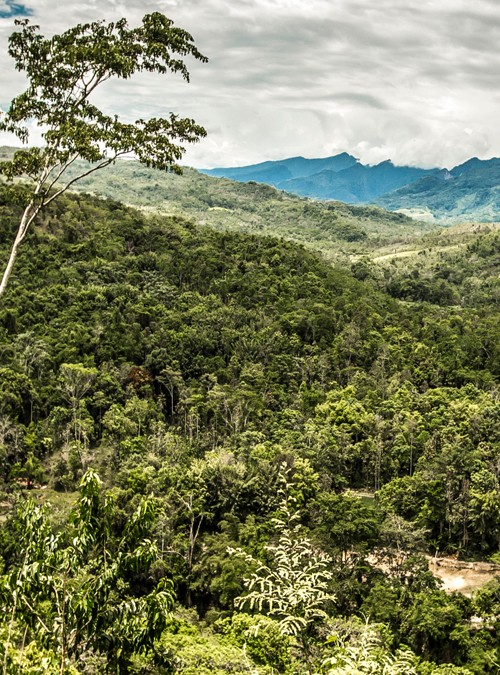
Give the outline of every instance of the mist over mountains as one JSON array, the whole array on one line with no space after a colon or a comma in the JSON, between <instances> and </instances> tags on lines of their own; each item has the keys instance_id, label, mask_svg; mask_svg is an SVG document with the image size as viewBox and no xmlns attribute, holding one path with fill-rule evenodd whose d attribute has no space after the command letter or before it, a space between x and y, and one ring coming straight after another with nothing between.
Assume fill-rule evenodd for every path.
<instances>
[{"instance_id":1,"label":"mist over mountains","mask_svg":"<svg viewBox=\"0 0 500 675\"><path fill-rule=\"evenodd\" d=\"M481 160L473 158L450 170L441 168L427 169L405 166L396 166L389 160L373 165L365 165L348 153L342 153L334 156L318 159L295 157L277 161L270 161L243 167L218 168L201 171L212 176L228 178L240 182L252 181L271 185L277 188L300 196L326 200L337 200L352 204L377 204L392 210L398 210L425 219L458 222L471 219L489 222L500 220L500 159Z\"/></svg>"}]
</instances>

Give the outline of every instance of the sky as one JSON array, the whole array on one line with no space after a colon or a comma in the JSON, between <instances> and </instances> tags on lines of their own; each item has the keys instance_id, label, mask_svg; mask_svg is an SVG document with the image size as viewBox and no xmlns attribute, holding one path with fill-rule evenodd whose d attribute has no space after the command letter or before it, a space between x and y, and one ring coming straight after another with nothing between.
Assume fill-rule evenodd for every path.
<instances>
[{"instance_id":1,"label":"sky","mask_svg":"<svg viewBox=\"0 0 500 675\"><path fill-rule=\"evenodd\" d=\"M106 112L120 115L125 121L175 113L194 119L206 128L208 137L189 147L182 163L199 168L244 165L295 156L323 157L347 151L369 165L390 159L397 165L451 168L473 156L486 159L500 154L500 0L63 0L0 0L0 109L7 110L10 100L24 89L25 81L7 54L7 42L17 16L27 16L48 36L82 22L126 17L132 27L139 24L143 14L159 10L192 35L198 48L210 59L207 65L187 59L192 81L188 84L177 75L139 74L130 80L107 83L95 99ZM0 133L0 144L13 141Z\"/></svg>"}]
</instances>

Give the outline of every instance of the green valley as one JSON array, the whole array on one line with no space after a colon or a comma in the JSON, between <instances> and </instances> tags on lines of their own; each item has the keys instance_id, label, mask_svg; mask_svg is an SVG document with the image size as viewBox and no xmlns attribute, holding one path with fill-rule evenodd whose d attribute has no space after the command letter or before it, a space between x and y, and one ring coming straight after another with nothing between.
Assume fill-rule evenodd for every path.
<instances>
[{"instance_id":1,"label":"green valley","mask_svg":"<svg viewBox=\"0 0 500 675\"><path fill-rule=\"evenodd\" d=\"M76 184L79 190L117 198L150 213L170 215L187 215L202 225L207 225L217 230L276 236L301 243L308 248L321 252L326 259L352 272L358 278L371 278L376 287L398 298L444 304L462 304L467 301L462 295L474 294L473 304L479 302L498 303L499 247L497 231L500 223L471 223L445 227L369 206L354 206L338 202L322 202L293 196L266 185L254 183L240 183L225 179L208 177L191 169L184 169L183 175L167 174L145 168L133 161L120 162L105 173L96 174Z\"/></svg>"},{"instance_id":2,"label":"green valley","mask_svg":"<svg viewBox=\"0 0 500 675\"><path fill-rule=\"evenodd\" d=\"M75 184L75 189L113 198L148 211L170 215L187 215L200 223L222 230L272 235L294 240L322 251L328 256L332 256L347 242L355 243L371 236L389 236L430 231L434 226L376 207L353 206L339 202L319 202L295 196L260 183L239 183L227 179L210 177L186 167L181 176L149 169L132 160L118 162L105 172L97 173ZM69 175L76 175L78 167L72 171Z\"/></svg>"},{"instance_id":3,"label":"green valley","mask_svg":"<svg viewBox=\"0 0 500 675\"><path fill-rule=\"evenodd\" d=\"M0 403L3 572L0 595L9 617L1 624L7 672L29 672L43 662L47 672L92 673L99 671L169 673L347 673L364 662L375 672L461 674L495 673L498 661L499 582L495 579L471 598L443 592L427 567L424 553L497 561L500 538L499 410L498 233L467 228L427 234L408 219L382 212L292 199L264 186L230 184L187 171L184 178L164 175L170 198L152 208L164 191L144 177L144 183L116 179L116 186L144 208L140 212L111 199L74 193L51 205L28 237L0 309L1 389ZM19 214L23 185L0 189L1 255L5 259ZM315 227L322 236L305 246L285 239L286 222L299 219L288 238L307 241ZM138 172L129 161L119 171ZM241 212L249 218L237 232ZM326 250L329 261L310 248ZM336 227L324 226L329 213Z\"/></svg>"}]
</instances>

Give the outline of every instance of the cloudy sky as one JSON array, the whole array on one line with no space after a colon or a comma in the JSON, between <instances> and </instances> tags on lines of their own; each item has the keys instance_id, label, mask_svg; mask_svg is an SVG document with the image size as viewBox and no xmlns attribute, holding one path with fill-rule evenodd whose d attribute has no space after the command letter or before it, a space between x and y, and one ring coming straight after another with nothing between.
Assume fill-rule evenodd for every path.
<instances>
[{"instance_id":1,"label":"cloudy sky","mask_svg":"<svg viewBox=\"0 0 500 675\"><path fill-rule=\"evenodd\" d=\"M109 84L98 101L109 112L118 113L126 120L166 114L171 111L193 118L207 128L208 137L188 150L183 163L198 167L233 166L293 156L320 157L347 151L369 164L390 158L397 164L452 167L472 156L487 158L500 155L500 0L63 0L0 0L0 106L3 110L24 85L23 76L15 71L7 51L7 39L13 28L14 15L28 14L46 36L84 21L125 17L135 26L146 12L161 11L193 35L198 48L209 58L209 64L190 63L191 81L189 85L175 76L138 76L129 81Z\"/></svg>"}]
</instances>

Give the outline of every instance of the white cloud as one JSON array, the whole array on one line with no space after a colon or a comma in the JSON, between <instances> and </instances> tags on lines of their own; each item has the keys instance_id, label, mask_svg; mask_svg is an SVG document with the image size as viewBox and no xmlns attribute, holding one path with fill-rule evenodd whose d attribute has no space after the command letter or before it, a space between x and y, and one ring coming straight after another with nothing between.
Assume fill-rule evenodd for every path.
<instances>
[{"instance_id":1,"label":"white cloud","mask_svg":"<svg viewBox=\"0 0 500 675\"><path fill-rule=\"evenodd\" d=\"M126 16L135 25L145 12L162 11L191 33L201 51L211 58L208 64L191 63L191 85L174 78L146 76L108 85L98 101L109 110L131 118L175 112L194 118L207 127L209 137L187 151L186 162L198 166L236 165L295 155L320 156L346 150L371 163L391 157L397 163L452 166L474 155L485 157L500 154L499 96L500 74L500 6L494 0L423 0L175 0L66 0L63 13L57 0L25 0L24 5L32 9L34 22L41 24L43 33L59 32L78 22ZM0 20L1 106L22 87L22 79L5 57L7 35L12 31L12 20Z\"/></svg>"}]
</instances>

